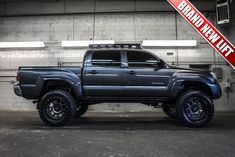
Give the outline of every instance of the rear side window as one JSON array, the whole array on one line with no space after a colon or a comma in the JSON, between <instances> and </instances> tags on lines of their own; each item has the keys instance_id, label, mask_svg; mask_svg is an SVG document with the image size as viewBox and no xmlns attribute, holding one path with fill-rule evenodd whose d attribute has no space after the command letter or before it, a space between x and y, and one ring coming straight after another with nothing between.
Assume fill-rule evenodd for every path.
<instances>
[{"instance_id":1,"label":"rear side window","mask_svg":"<svg viewBox=\"0 0 235 157\"><path fill-rule=\"evenodd\" d=\"M121 55L119 51L96 51L98 52L94 52L92 56L92 64L93 66L97 66L114 67L120 67L121 65Z\"/></svg>"},{"instance_id":2,"label":"rear side window","mask_svg":"<svg viewBox=\"0 0 235 157\"><path fill-rule=\"evenodd\" d=\"M131 67L156 67L156 63L158 62L158 59L152 55L144 52L133 51L129 51L128 53L127 51L128 66Z\"/></svg>"}]
</instances>

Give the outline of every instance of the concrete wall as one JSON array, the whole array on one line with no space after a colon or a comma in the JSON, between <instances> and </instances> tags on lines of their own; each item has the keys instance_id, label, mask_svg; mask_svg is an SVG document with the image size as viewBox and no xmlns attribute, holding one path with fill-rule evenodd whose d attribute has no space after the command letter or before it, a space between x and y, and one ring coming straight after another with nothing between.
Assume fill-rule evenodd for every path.
<instances>
[{"instance_id":1,"label":"concrete wall","mask_svg":"<svg viewBox=\"0 0 235 157\"><path fill-rule=\"evenodd\" d=\"M89 0L77 1L73 0L57 1L44 1L44 3L37 1L27 1L23 2L11 0L4 3L0 0L0 15L5 15L0 18L0 41L45 41L47 47L40 49L0 49L0 109L21 110L30 110L35 109L35 105L28 101L14 95L10 81L14 79L15 72L18 66L47 65L57 65L57 61L68 62L79 62L71 65L79 65L82 60L85 49L65 49L60 46L62 40L79 40L100 39L107 40L112 39L118 41L134 41L138 42L147 39L191 39L198 40L200 44L196 48L182 49L149 49L154 53L169 63L184 67L188 67L189 64L204 63L222 66L224 73L224 77L222 82L223 90L227 79L231 77L231 70L228 66L224 65L224 60L216 54L212 48L205 41L182 17L172 10L169 4L163 1L146 0L148 1L135 0L120 1L116 0L109 1L107 0ZM91 109L98 111L103 110L134 111L151 110L151 108L137 104L127 104L123 105L117 104L112 105L108 104L92 106ZM229 98L225 95L219 100L215 102L217 110L235 110L235 105L233 101L234 93L230 93ZM215 24L214 1L192 1L198 8L209 13L209 19ZM221 29L234 44L235 26ZM173 55L168 56L166 52L173 52Z\"/></svg>"},{"instance_id":2,"label":"concrete wall","mask_svg":"<svg viewBox=\"0 0 235 157\"><path fill-rule=\"evenodd\" d=\"M79 13L103 12L122 12L143 11L174 11L174 9L169 5L167 1L163 0L49 0L45 1L37 0L0 0L0 15L10 16L27 15L41 15L56 14ZM192 0L191 2L198 8L202 11L213 11L215 7L214 0Z\"/></svg>"}]
</instances>

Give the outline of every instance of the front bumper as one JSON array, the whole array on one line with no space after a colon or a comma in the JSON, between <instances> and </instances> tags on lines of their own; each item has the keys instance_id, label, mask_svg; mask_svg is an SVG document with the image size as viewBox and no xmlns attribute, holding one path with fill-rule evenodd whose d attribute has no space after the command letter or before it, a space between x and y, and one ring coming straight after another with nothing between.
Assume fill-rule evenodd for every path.
<instances>
[{"instance_id":1,"label":"front bumper","mask_svg":"<svg viewBox=\"0 0 235 157\"><path fill-rule=\"evenodd\" d=\"M22 96L22 91L19 84L15 84L13 85L14 93L18 96Z\"/></svg>"}]
</instances>

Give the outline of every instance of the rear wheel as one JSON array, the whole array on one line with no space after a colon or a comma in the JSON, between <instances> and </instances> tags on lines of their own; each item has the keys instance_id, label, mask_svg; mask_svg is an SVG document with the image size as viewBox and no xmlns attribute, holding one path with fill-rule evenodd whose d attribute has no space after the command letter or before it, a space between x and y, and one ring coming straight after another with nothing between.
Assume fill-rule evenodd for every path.
<instances>
[{"instance_id":1,"label":"rear wheel","mask_svg":"<svg viewBox=\"0 0 235 157\"><path fill-rule=\"evenodd\" d=\"M214 111L214 106L212 101L210 97L204 93L200 91L196 90L190 90L181 95L181 96L178 100L176 106L176 112L179 118L186 126L195 127L199 126L203 126L209 123L213 117Z\"/></svg>"},{"instance_id":2,"label":"rear wheel","mask_svg":"<svg viewBox=\"0 0 235 157\"><path fill-rule=\"evenodd\" d=\"M163 103L162 108L165 114L172 118L177 118L176 109L175 111L175 106L171 104L164 104Z\"/></svg>"},{"instance_id":3,"label":"rear wheel","mask_svg":"<svg viewBox=\"0 0 235 157\"><path fill-rule=\"evenodd\" d=\"M39 106L39 113L40 117L47 125L52 126L61 126L65 124L67 122L75 115L76 109L76 104L73 98L68 92L61 90L53 90L55 91L51 91L45 94L40 101Z\"/></svg>"}]
</instances>

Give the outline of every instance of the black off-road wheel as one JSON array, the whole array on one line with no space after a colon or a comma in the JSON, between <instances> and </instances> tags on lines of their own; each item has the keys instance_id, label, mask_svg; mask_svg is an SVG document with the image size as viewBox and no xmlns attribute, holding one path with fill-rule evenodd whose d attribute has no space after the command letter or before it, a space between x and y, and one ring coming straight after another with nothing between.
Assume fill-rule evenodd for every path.
<instances>
[{"instance_id":1,"label":"black off-road wheel","mask_svg":"<svg viewBox=\"0 0 235 157\"><path fill-rule=\"evenodd\" d=\"M81 117L83 115L87 112L88 108L88 105L84 104L81 104L77 105L77 107L76 112L74 117L77 118Z\"/></svg>"},{"instance_id":2,"label":"black off-road wheel","mask_svg":"<svg viewBox=\"0 0 235 157\"><path fill-rule=\"evenodd\" d=\"M175 108L175 106L171 104L163 104L162 106L163 112L171 118L177 118L177 114Z\"/></svg>"},{"instance_id":3,"label":"black off-road wheel","mask_svg":"<svg viewBox=\"0 0 235 157\"><path fill-rule=\"evenodd\" d=\"M199 127L204 126L209 123L212 119L214 114L214 107L212 99L206 94L201 91L197 90L189 90L181 95L177 102L176 107L176 112L178 116L178 117L186 126L191 127Z\"/></svg>"},{"instance_id":4,"label":"black off-road wheel","mask_svg":"<svg viewBox=\"0 0 235 157\"><path fill-rule=\"evenodd\" d=\"M67 92L63 90L54 90L45 94L41 99L39 103L39 115L43 122L50 126L61 126L65 124L74 117L76 110L76 103L72 96Z\"/></svg>"}]
</instances>

